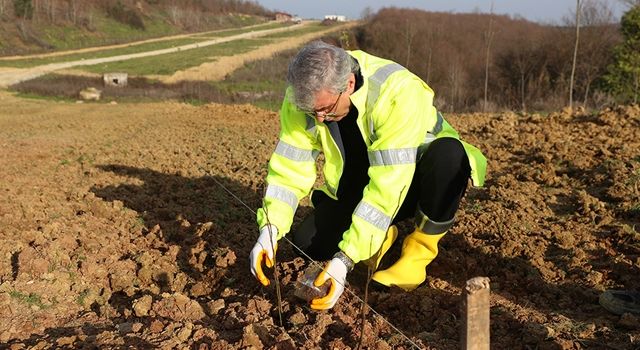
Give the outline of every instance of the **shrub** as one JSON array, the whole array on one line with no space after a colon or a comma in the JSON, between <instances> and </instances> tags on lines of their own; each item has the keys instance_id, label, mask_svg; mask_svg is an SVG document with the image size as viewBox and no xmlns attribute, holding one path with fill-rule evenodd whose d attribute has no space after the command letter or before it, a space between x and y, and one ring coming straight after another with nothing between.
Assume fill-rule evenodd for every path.
<instances>
[{"instance_id":1,"label":"shrub","mask_svg":"<svg viewBox=\"0 0 640 350\"><path fill-rule=\"evenodd\" d=\"M128 25L136 29L145 30L144 20L141 13L134 9L126 7L121 1L117 1L115 4L107 8L108 15L117 21Z\"/></svg>"},{"instance_id":2,"label":"shrub","mask_svg":"<svg viewBox=\"0 0 640 350\"><path fill-rule=\"evenodd\" d=\"M32 0L15 0L13 1L14 5L14 12L17 17L31 19L33 15L33 7Z\"/></svg>"}]
</instances>

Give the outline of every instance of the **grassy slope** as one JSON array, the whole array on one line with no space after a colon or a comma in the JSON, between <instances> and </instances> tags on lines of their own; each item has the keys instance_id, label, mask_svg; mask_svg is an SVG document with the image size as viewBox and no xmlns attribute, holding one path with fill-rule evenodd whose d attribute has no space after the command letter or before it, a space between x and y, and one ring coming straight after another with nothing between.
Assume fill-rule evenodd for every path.
<instances>
[{"instance_id":1,"label":"grassy slope","mask_svg":"<svg viewBox=\"0 0 640 350\"><path fill-rule=\"evenodd\" d=\"M161 41L150 42L141 44L132 44L131 46L88 52L42 58L14 59L10 60L0 60L0 67L10 67L25 68L54 63L114 56L151 51L163 49L200 42L216 38L220 38L228 36L230 31L234 35L257 30L264 30L287 26L289 24L283 23L267 23L262 25L252 26L249 28L225 30L218 32L211 32L206 34L183 38Z\"/></svg>"},{"instance_id":2,"label":"grassy slope","mask_svg":"<svg viewBox=\"0 0 640 350\"><path fill-rule=\"evenodd\" d=\"M148 13L145 19L145 30L140 30L119 22L95 11L92 17L91 30L69 24L61 25L55 25L33 21L28 21L26 27L32 39L24 38L20 33L18 23L0 19L0 56L5 56L67 50L123 43L183 33L183 29L172 25L167 19L166 15L159 11ZM266 19L245 15L234 15L232 16L216 16L210 19L210 25L207 30L234 28L262 23ZM50 48L39 46L37 42Z\"/></svg>"},{"instance_id":3,"label":"grassy slope","mask_svg":"<svg viewBox=\"0 0 640 350\"><path fill-rule=\"evenodd\" d=\"M311 25L311 26L291 31L274 34L260 38L239 40L206 47L179 52L110 63L84 67L79 67L80 69L99 74L116 71L126 72L132 75L167 75L175 73L176 71L198 66L203 63L212 61L215 57L228 56L243 53L270 43L278 39L306 34L310 32L323 30L327 28L320 25Z\"/></svg>"}]
</instances>

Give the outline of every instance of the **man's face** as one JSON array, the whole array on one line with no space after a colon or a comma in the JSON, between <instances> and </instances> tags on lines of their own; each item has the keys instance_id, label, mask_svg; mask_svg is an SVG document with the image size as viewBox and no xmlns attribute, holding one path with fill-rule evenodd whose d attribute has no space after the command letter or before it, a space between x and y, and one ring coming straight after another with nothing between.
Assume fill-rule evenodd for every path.
<instances>
[{"instance_id":1,"label":"man's face","mask_svg":"<svg viewBox=\"0 0 640 350\"><path fill-rule=\"evenodd\" d=\"M335 93L325 89L318 92L315 97L314 109L312 115L321 123L327 121L339 121L347 115L351 106L351 101L349 97L354 92L355 82L355 76L351 74L345 91L343 92Z\"/></svg>"},{"instance_id":2,"label":"man's face","mask_svg":"<svg viewBox=\"0 0 640 350\"><path fill-rule=\"evenodd\" d=\"M322 90L316 94L315 105L313 114L319 122L332 121L338 121L345 117L348 113L350 105L350 101L345 107L344 97L347 95L344 91L337 94L330 92L327 90Z\"/></svg>"}]
</instances>

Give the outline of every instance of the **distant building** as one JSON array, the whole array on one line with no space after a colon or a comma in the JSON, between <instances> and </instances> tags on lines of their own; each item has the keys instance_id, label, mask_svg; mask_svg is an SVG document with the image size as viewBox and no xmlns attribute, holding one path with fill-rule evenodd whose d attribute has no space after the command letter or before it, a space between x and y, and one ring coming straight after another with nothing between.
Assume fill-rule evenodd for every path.
<instances>
[{"instance_id":1,"label":"distant building","mask_svg":"<svg viewBox=\"0 0 640 350\"><path fill-rule=\"evenodd\" d=\"M291 21L293 18L294 17L290 14L282 12L276 12L275 15L275 20L278 21L284 22Z\"/></svg>"},{"instance_id":2,"label":"distant building","mask_svg":"<svg viewBox=\"0 0 640 350\"><path fill-rule=\"evenodd\" d=\"M331 20L341 22L346 22L347 19L346 16L342 15L325 15L324 18L326 20Z\"/></svg>"}]
</instances>

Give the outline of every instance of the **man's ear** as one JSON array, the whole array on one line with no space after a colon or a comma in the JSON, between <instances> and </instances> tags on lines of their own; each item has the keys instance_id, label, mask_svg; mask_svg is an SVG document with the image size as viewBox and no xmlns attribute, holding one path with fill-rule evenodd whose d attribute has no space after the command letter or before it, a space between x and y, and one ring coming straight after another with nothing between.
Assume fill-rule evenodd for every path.
<instances>
[{"instance_id":1,"label":"man's ear","mask_svg":"<svg viewBox=\"0 0 640 350\"><path fill-rule=\"evenodd\" d=\"M348 80L347 89L351 93L353 93L355 90L355 85L356 81L355 74L350 72Z\"/></svg>"}]
</instances>

